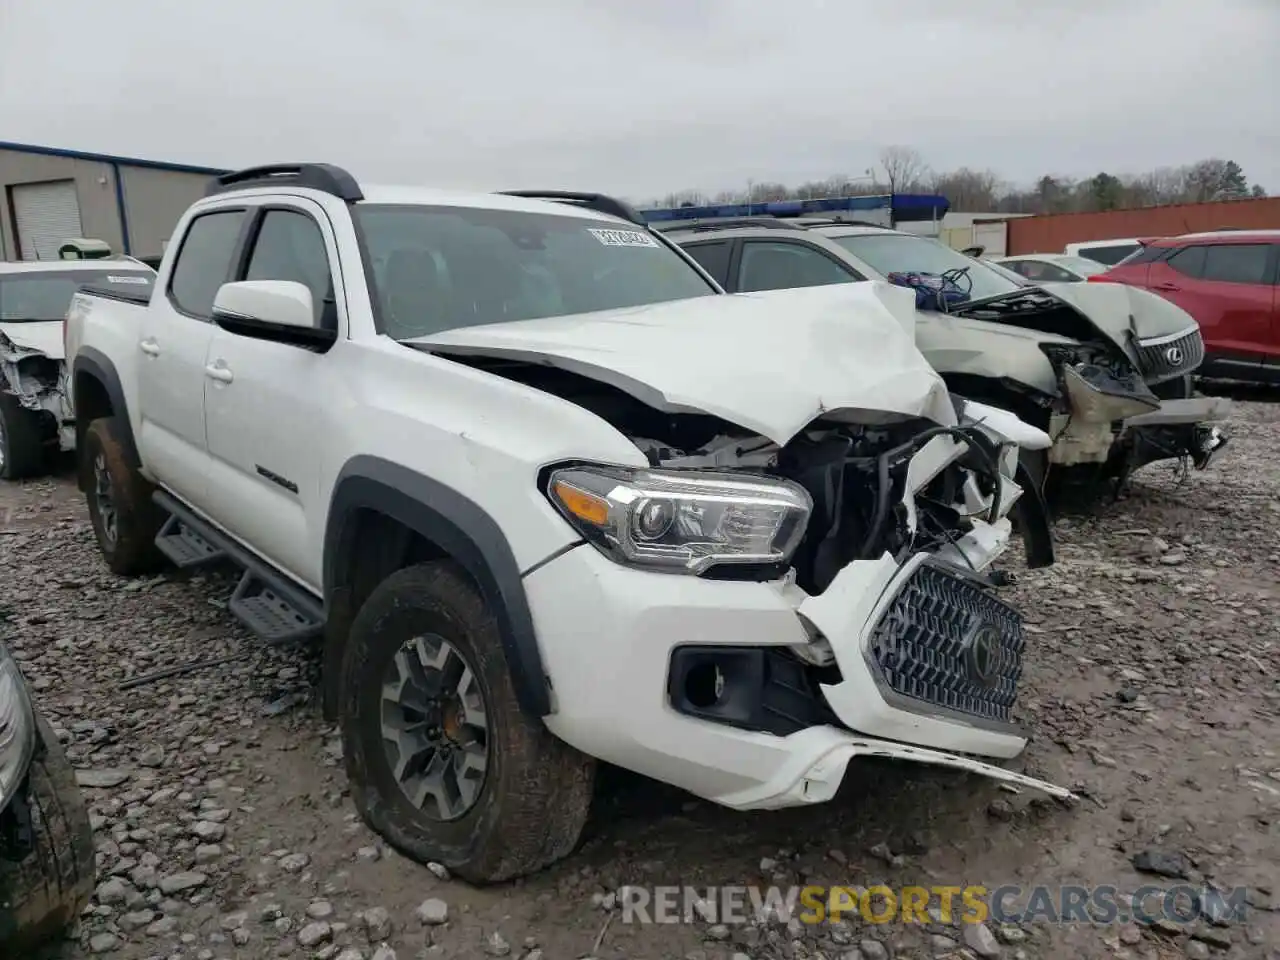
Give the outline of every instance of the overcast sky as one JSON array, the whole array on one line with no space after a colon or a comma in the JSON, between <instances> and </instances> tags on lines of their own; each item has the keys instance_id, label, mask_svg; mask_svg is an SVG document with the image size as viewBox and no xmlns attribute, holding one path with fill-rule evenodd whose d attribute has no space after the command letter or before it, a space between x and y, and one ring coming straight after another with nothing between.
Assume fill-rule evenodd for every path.
<instances>
[{"instance_id":1,"label":"overcast sky","mask_svg":"<svg viewBox=\"0 0 1280 960\"><path fill-rule=\"evenodd\" d=\"M742 188L749 179L794 183L839 173L861 175L887 144L913 145L936 170L968 164L1026 184L1045 172L1075 176L1133 172L1215 156L1240 162L1250 180L1280 192L1280 0L543 0L217 0L0 0L0 139L218 166L316 158L344 164L370 182L489 188L528 186L602 190L641 200L684 188Z\"/></svg>"}]
</instances>

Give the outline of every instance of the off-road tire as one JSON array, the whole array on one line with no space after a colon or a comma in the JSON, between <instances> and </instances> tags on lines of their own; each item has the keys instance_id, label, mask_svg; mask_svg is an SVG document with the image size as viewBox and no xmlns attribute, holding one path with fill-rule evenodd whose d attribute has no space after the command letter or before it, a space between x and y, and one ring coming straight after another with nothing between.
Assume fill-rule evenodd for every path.
<instances>
[{"instance_id":1,"label":"off-road tire","mask_svg":"<svg viewBox=\"0 0 1280 960\"><path fill-rule=\"evenodd\" d=\"M4 956L28 957L40 943L55 939L76 920L90 898L95 882L95 849L88 813L71 767L47 722L37 721L43 748L30 767L26 799L22 802L24 822L19 830L16 809L10 808L2 815L6 825L5 850L0 851L0 942ZM28 833L28 842L17 847L18 833Z\"/></svg>"},{"instance_id":2,"label":"off-road tire","mask_svg":"<svg viewBox=\"0 0 1280 960\"><path fill-rule=\"evenodd\" d=\"M118 575L131 576L153 572L163 564L163 556L155 545L155 538L163 521L163 513L152 501L154 488L131 463L121 438L123 434L119 418L114 416L94 420L85 432L80 468L84 471L86 496L90 517L101 553L109 568ZM112 499L115 511L115 538L108 534L95 483L95 466L101 456L112 486Z\"/></svg>"},{"instance_id":3,"label":"off-road tire","mask_svg":"<svg viewBox=\"0 0 1280 960\"><path fill-rule=\"evenodd\" d=\"M475 885L498 882L532 873L572 853L587 819L593 788L596 762L553 736L541 721L526 714L518 704L495 619L472 580L453 563L439 561L400 569L376 587L354 617L343 658L340 718L347 771L356 808L367 824L400 851L420 862L438 862ZM381 698L385 672L396 652L409 641L428 632L444 637L471 665L483 694L488 730L489 756L485 781L475 804L457 820L434 820L411 805L396 782L382 742Z\"/></svg>"},{"instance_id":4,"label":"off-road tire","mask_svg":"<svg viewBox=\"0 0 1280 960\"><path fill-rule=\"evenodd\" d=\"M22 406L13 394L0 393L0 451L3 455L0 465L0 480L18 480L38 475L44 472L46 462L43 425L39 414Z\"/></svg>"}]
</instances>

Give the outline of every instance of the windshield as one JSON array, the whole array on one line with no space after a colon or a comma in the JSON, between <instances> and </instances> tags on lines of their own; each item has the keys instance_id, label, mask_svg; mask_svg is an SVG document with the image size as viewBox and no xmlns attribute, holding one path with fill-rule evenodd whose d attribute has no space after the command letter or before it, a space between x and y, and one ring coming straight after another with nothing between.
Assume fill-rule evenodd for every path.
<instances>
[{"instance_id":1,"label":"windshield","mask_svg":"<svg viewBox=\"0 0 1280 960\"><path fill-rule=\"evenodd\" d=\"M1020 285L980 261L974 260L931 238L897 233L868 233L830 238L882 275L898 272L924 273L938 276L957 269L966 269L971 286L968 291L970 300L1005 294L1020 289ZM968 286L962 278L958 283L963 291Z\"/></svg>"},{"instance_id":2,"label":"windshield","mask_svg":"<svg viewBox=\"0 0 1280 960\"><path fill-rule=\"evenodd\" d=\"M693 265L648 232L628 225L581 217L494 209L360 204L354 212L369 263L382 332L396 339L408 339L460 327L584 313L718 294Z\"/></svg>"},{"instance_id":3,"label":"windshield","mask_svg":"<svg viewBox=\"0 0 1280 960\"><path fill-rule=\"evenodd\" d=\"M0 322L51 321L64 319L74 294L82 285L99 286L125 293L149 296L156 276L149 271L126 268L118 270L89 270L47 271L0 274Z\"/></svg>"}]
</instances>

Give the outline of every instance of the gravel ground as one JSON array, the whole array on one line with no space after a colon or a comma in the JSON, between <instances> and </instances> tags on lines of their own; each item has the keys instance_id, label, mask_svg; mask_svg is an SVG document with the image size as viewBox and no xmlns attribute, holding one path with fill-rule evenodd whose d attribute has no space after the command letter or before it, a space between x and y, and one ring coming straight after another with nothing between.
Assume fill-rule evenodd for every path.
<instances>
[{"instance_id":1,"label":"gravel ground","mask_svg":"<svg viewBox=\"0 0 1280 960\"><path fill-rule=\"evenodd\" d=\"M902 765L868 763L851 769L840 799L821 808L734 815L625 774L608 776L583 848L565 863L514 885L477 890L397 856L357 821L347 795L338 739L312 701L318 664L308 651L261 649L224 611L231 581L206 575L126 582L109 574L98 556L81 499L67 476L0 489L0 626L79 773L96 829L99 887L81 925L50 956L203 960L274 957L404 960L421 957L604 958L826 958L947 957L1280 958L1280 505L1280 404L1238 403L1233 442L1210 470L1179 485L1164 467L1140 472L1129 497L1059 521L1060 562L1050 570L1023 573L1012 594L1029 619L1032 645L1020 708L1035 737L1021 763L1030 772L1076 788L1081 802L1065 806L1003 791L986 780ZM879 925L856 919L825 926L680 924L645 926L624 922L611 894L624 884L821 883L871 885L1113 884L1121 892L1182 882L1150 874L1155 866L1202 883L1251 887L1246 920L1158 928L1080 923L1013 926ZM121 691L123 679L177 663L231 657L225 665Z\"/></svg>"}]
</instances>

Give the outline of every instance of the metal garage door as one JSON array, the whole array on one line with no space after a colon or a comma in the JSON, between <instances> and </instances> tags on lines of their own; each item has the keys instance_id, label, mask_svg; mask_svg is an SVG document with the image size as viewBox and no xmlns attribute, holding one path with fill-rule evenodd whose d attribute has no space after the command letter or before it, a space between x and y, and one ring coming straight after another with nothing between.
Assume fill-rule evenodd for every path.
<instances>
[{"instance_id":1,"label":"metal garage door","mask_svg":"<svg viewBox=\"0 0 1280 960\"><path fill-rule=\"evenodd\" d=\"M74 181L65 180L30 184L13 185L11 195L20 251L22 260L58 260L58 248L63 241L81 236L81 221Z\"/></svg>"}]
</instances>

